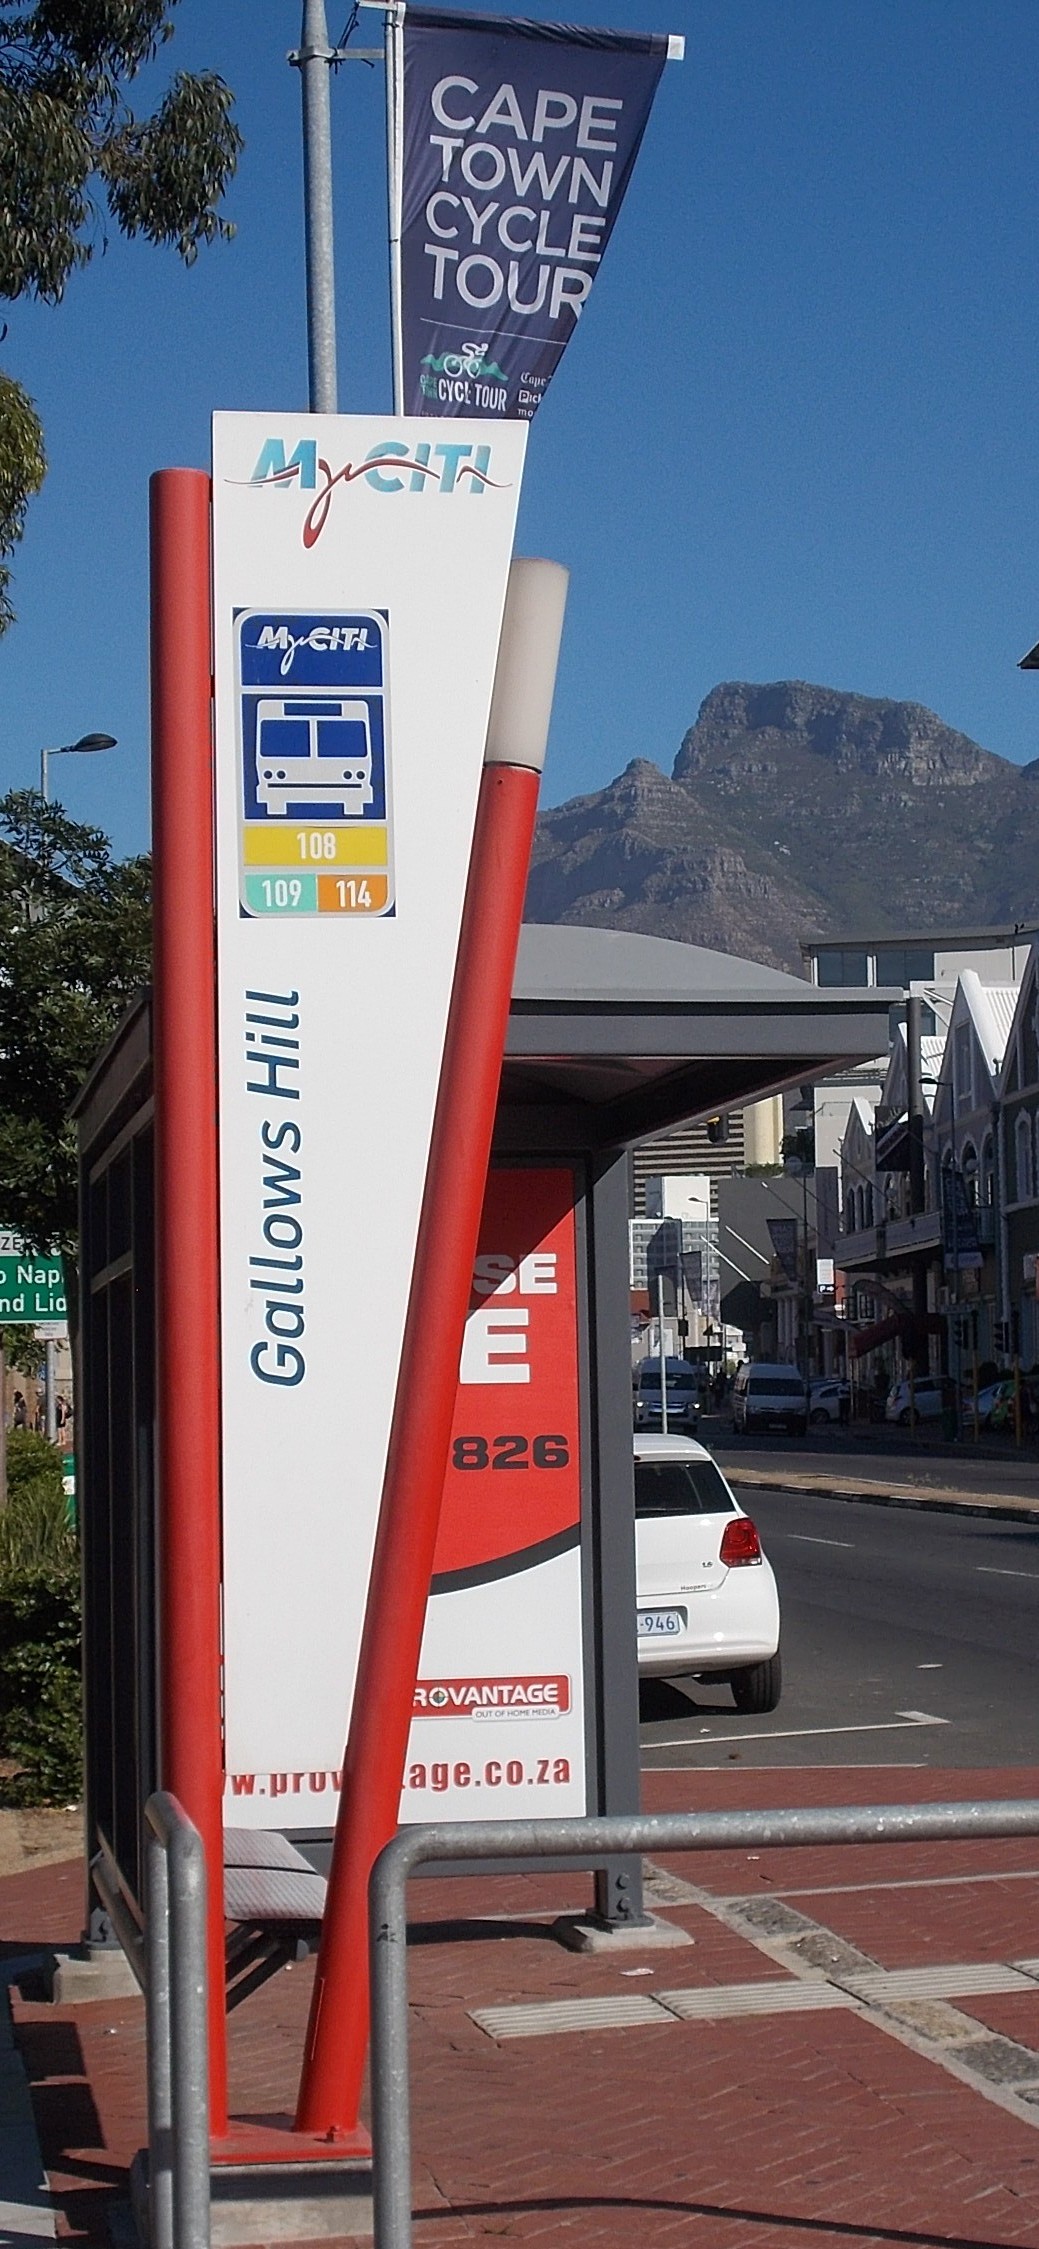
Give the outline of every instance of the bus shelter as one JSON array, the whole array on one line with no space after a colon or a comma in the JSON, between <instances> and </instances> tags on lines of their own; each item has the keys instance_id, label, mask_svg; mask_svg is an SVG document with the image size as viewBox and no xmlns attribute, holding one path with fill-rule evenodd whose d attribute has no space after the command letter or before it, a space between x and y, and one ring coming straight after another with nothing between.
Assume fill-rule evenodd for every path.
<instances>
[{"instance_id":1,"label":"bus shelter","mask_svg":"<svg viewBox=\"0 0 1039 2249\"><path fill-rule=\"evenodd\" d=\"M432 1587L401 1817L490 1817L505 1797L520 1811L630 1813L639 1806L627 1225L631 1144L688 1119L744 1104L881 1052L887 1035L887 994L825 989L729 955L648 937L583 928L526 926L521 937L456 1427L453 1475ZM77 1104L82 1184L82 1412L79 1423L85 1601L87 1930L93 1943L112 1941L106 1902L114 1883L139 1918L142 1908L142 1805L162 1779L157 1568L164 1534L155 1465L156 1367L154 1125L150 997L143 995L98 1063ZM317 1921L334 1811L334 1775L326 1765L238 1769L230 1758L225 1782L226 1892L228 1989L233 2004ZM616 1861L595 1870L594 1911L607 1928L642 1917L638 1861ZM342 1397L314 1403L328 1418L328 1476L336 1478L336 1413L364 1410L364 1365L342 1368ZM294 1493L291 1523L254 1523L275 1565L286 1538L307 1542L307 1492ZM281 1692L305 1700L313 1651L281 1649ZM183 1271L177 1313L202 1336L217 1314ZM224 1534L224 1602L233 1599L234 1537ZM293 1869L307 1872L291 1913L278 1901ZM371 1210L372 1256L378 1256L379 1210ZM225 1509L236 1465L224 1460ZM279 1651L265 1650L277 1686Z\"/></svg>"}]
</instances>

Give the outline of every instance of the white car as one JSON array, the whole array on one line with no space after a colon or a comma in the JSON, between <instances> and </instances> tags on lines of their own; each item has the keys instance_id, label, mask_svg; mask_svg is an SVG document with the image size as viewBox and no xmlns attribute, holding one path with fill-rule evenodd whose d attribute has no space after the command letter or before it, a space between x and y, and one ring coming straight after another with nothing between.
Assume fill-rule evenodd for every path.
<instances>
[{"instance_id":1,"label":"white car","mask_svg":"<svg viewBox=\"0 0 1039 2249\"><path fill-rule=\"evenodd\" d=\"M908 1380L897 1383L890 1391L885 1404L884 1417L886 1422L909 1426L914 1415L920 1421L941 1419L943 1409L943 1389L941 1383L933 1378L925 1377L916 1381L913 1391Z\"/></svg>"},{"instance_id":2,"label":"white car","mask_svg":"<svg viewBox=\"0 0 1039 2249\"><path fill-rule=\"evenodd\" d=\"M845 1380L836 1377L811 1382L808 1420L814 1424L847 1420L847 1410L850 1403L850 1386Z\"/></svg>"},{"instance_id":3,"label":"white car","mask_svg":"<svg viewBox=\"0 0 1039 2249\"><path fill-rule=\"evenodd\" d=\"M638 1662L640 1677L683 1676L730 1683L738 1711L763 1713L778 1706L781 1688L779 1597L773 1572L762 1551L757 1531L705 1447L692 1438L634 1433Z\"/></svg>"}]
</instances>

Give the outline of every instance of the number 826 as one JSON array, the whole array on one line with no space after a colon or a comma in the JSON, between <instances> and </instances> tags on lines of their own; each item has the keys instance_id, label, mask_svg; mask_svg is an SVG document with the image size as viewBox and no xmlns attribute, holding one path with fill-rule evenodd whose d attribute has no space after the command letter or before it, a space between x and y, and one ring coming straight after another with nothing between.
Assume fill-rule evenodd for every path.
<instances>
[{"instance_id":1,"label":"number 826","mask_svg":"<svg viewBox=\"0 0 1039 2249\"><path fill-rule=\"evenodd\" d=\"M569 1465L570 1453L567 1437L558 1433L540 1433L530 1437L523 1434L504 1434L488 1438L481 1435L456 1436L452 1449L452 1464L457 1471L499 1470L560 1469Z\"/></svg>"}]
</instances>

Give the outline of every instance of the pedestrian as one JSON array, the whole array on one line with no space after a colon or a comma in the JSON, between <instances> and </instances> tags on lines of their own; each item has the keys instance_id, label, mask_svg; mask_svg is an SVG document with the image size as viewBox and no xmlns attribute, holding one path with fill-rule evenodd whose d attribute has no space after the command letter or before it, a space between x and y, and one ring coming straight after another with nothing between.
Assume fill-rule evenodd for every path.
<instances>
[{"instance_id":1,"label":"pedestrian","mask_svg":"<svg viewBox=\"0 0 1039 2249\"><path fill-rule=\"evenodd\" d=\"M14 1394L12 1420L14 1429L26 1429L28 1425L28 1412L25 1398L21 1390L16 1390Z\"/></svg>"}]
</instances>

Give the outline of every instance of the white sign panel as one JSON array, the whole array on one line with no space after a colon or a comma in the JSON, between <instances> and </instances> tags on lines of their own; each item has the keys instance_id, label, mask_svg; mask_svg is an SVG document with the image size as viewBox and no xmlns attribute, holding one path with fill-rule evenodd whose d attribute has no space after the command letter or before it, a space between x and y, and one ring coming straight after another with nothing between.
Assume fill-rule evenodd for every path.
<instances>
[{"instance_id":1,"label":"white sign panel","mask_svg":"<svg viewBox=\"0 0 1039 2249\"><path fill-rule=\"evenodd\" d=\"M214 424L214 566L223 1443L226 1815L232 1825L322 1828L334 1821L444 1037L524 453L523 427L452 422L450 441L434 442L427 421L218 414Z\"/></svg>"}]
</instances>

